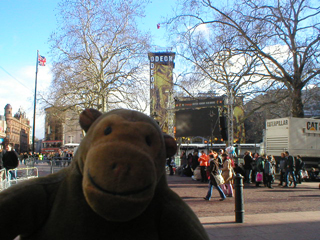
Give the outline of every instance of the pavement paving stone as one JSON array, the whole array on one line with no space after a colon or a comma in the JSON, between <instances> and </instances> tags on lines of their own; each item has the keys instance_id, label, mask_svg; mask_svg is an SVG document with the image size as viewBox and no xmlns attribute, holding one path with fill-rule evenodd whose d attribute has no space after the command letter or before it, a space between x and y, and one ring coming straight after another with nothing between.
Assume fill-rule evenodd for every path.
<instances>
[{"instance_id":1,"label":"pavement paving stone","mask_svg":"<svg viewBox=\"0 0 320 240\"><path fill-rule=\"evenodd\" d=\"M304 240L306 239L311 240L320 240L320 211L314 211L312 212L290 212L274 213L262 214L246 215L243 223L236 223L232 216L209 217L199 218L211 239L237 239L235 240L244 239L266 239L283 240L287 239Z\"/></svg>"},{"instance_id":2,"label":"pavement paving stone","mask_svg":"<svg viewBox=\"0 0 320 240\"><path fill-rule=\"evenodd\" d=\"M266 240L320 240L320 203L320 196L319 183L305 182L297 188L282 188L275 183L274 189L256 188L252 185L244 185L245 203L244 223L235 223L234 202L234 198L230 198L222 202L218 201L219 197L217 192L215 192L211 201L204 201L202 197L206 194L207 188L207 184L202 184L189 178L176 176L168 176L168 181L170 188L178 193L187 204L193 209L206 230L211 240L249 240L253 239ZM40 176L47 175L50 167L42 163L39 167L41 172ZM301 203L301 207L295 206ZM261 203L264 208L261 210Z\"/></svg>"}]
</instances>

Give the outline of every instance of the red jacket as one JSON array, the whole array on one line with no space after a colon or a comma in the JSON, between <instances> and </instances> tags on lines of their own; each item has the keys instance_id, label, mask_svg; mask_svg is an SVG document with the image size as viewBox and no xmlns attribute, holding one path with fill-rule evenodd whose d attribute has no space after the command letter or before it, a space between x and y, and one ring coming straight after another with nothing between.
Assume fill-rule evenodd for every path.
<instances>
[{"instance_id":1,"label":"red jacket","mask_svg":"<svg viewBox=\"0 0 320 240\"><path fill-rule=\"evenodd\" d=\"M204 154L203 154L199 157L198 161L200 162L200 166L208 166L209 159L208 155Z\"/></svg>"}]
</instances>

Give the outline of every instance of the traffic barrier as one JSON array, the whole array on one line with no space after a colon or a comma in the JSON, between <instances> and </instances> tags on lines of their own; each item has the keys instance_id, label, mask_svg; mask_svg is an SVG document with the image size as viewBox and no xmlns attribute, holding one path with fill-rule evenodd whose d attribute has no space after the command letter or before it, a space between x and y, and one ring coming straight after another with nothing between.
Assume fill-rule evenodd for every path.
<instances>
[{"instance_id":1,"label":"traffic barrier","mask_svg":"<svg viewBox=\"0 0 320 240\"><path fill-rule=\"evenodd\" d=\"M38 168L36 167L29 167L25 168L19 168L11 169L7 171L7 188L22 181L24 181L33 178L37 178L38 176Z\"/></svg>"},{"instance_id":2,"label":"traffic barrier","mask_svg":"<svg viewBox=\"0 0 320 240\"><path fill-rule=\"evenodd\" d=\"M71 164L72 160L50 160L51 168L51 173L57 172L58 171L62 169L63 168L67 167Z\"/></svg>"},{"instance_id":3,"label":"traffic barrier","mask_svg":"<svg viewBox=\"0 0 320 240\"><path fill-rule=\"evenodd\" d=\"M8 188L8 182L6 169L1 169L0 172L0 191L4 190L4 189Z\"/></svg>"}]
</instances>

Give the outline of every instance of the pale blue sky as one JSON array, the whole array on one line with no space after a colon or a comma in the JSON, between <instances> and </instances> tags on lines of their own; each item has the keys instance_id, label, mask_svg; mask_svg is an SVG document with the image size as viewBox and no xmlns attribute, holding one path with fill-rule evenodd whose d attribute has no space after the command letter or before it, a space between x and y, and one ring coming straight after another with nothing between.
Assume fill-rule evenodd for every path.
<instances>
[{"instance_id":1,"label":"pale blue sky","mask_svg":"<svg viewBox=\"0 0 320 240\"><path fill-rule=\"evenodd\" d=\"M0 95L0 115L4 114L4 108L7 103L11 104L14 114L21 106L27 113L27 117L33 122L33 98L37 51L47 59L47 67L39 67L38 80L38 89L41 90L47 89L51 81L50 68L50 58L48 54L49 48L48 39L50 35L57 27L55 14L57 13L56 7L60 0L0 0L0 84L1 88ZM171 6L176 2L171 0L153 0L147 7L145 20L141 23L141 27L145 30L149 30L152 35L155 44L162 47L167 47L165 38L166 34L164 25L158 30L156 24L163 21L163 17L171 13ZM44 138L44 117L37 108L36 138Z\"/></svg>"}]
</instances>

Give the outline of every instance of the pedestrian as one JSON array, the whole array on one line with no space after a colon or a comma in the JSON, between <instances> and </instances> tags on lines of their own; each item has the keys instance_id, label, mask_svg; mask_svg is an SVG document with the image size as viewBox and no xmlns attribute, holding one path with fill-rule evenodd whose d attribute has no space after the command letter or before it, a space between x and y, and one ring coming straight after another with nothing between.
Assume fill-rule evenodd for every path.
<instances>
[{"instance_id":1,"label":"pedestrian","mask_svg":"<svg viewBox=\"0 0 320 240\"><path fill-rule=\"evenodd\" d=\"M271 160L272 162L272 157L270 156L269 155L266 159L264 167L264 171L266 186L269 188L274 188L272 187L273 173L273 168L272 164Z\"/></svg>"},{"instance_id":2,"label":"pedestrian","mask_svg":"<svg viewBox=\"0 0 320 240\"><path fill-rule=\"evenodd\" d=\"M172 158L170 157L166 159L168 168L169 168L169 175L174 175L173 166L172 162Z\"/></svg>"},{"instance_id":3,"label":"pedestrian","mask_svg":"<svg viewBox=\"0 0 320 240\"><path fill-rule=\"evenodd\" d=\"M303 161L302 160L300 155L297 155L296 158L295 165L296 167L295 172L297 183L301 184L302 182L302 171L305 165Z\"/></svg>"},{"instance_id":4,"label":"pedestrian","mask_svg":"<svg viewBox=\"0 0 320 240\"><path fill-rule=\"evenodd\" d=\"M180 156L180 161L182 168L185 168L187 164L187 156L185 151L182 151L181 155Z\"/></svg>"},{"instance_id":5,"label":"pedestrian","mask_svg":"<svg viewBox=\"0 0 320 240\"><path fill-rule=\"evenodd\" d=\"M192 153L189 153L187 157L187 162L191 169L192 164L192 160L193 156Z\"/></svg>"},{"instance_id":6,"label":"pedestrian","mask_svg":"<svg viewBox=\"0 0 320 240\"><path fill-rule=\"evenodd\" d=\"M224 149L219 149L218 154L219 158L222 159L222 154L224 153Z\"/></svg>"},{"instance_id":7,"label":"pedestrian","mask_svg":"<svg viewBox=\"0 0 320 240\"><path fill-rule=\"evenodd\" d=\"M23 164L26 165L27 165L27 161L28 157L29 157L27 152L26 151L23 155Z\"/></svg>"},{"instance_id":8,"label":"pedestrian","mask_svg":"<svg viewBox=\"0 0 320 240\"><path fill-rule=\"evenodd\" d=\"M272 167L272 182L273 184L275 180L276 170L276 161L273 155L270 155L270 160Z\"/></svg>"},{"instance_id":9,"label":"pedestrian","mask_svg":"<svg viewBox=\"0 0 320 240\"><path fill-rule=\"evenodd\" d=\"M246 183L251 183L252 166L253 159L252 157L252 153L250 151L246 151L244 154L244 163L245 175L245 179Z\"/></svg>"},{"instance_id":10,"label":"pedestrian","mask_svg":"<svg viewBox=\"0 0 320 240\"><path fill-rule=\"evenodd\" d=\"M43 154L41 153L39 153L38 158L40 162L41 164L43 160Z\"/></svg>"},{"instance_id":11,"label":"pedestrian","mask_svg":"<svg viewBox=\"0 0 320 240\"><path fill-rule=\"evenodd\" d=\"M208 164L209 159L208 154L207 156L203 150L201 151L201 155L198 159L199 165L200 165L201 177L201 182L207 183L208 181L207 175L206 172L206 168Z\"/></svg>"},{"instance_id":12,"label":"pedestrian","mask_svg":"<svg viewBox=\"0 0 320 240\"><path fill-rule=\"evenodd\" d=\"M286 183L285 177L287 164L287 160L285 156L285 153L283 152L281 153L280 166L280 181L279 186L282 186L285 181Z\"/></svg>"},{"instance_id":13,"label":"pedestrian","mask_svg":"<svg viewBox=\"0 0 320 240\"><path fill-rule=\"evenodd\" d=\"M183 176L190 177L192 176L192 172L191 168L192 162L192 153L189 153L187 157L187 164L185 168L183 168Z\"/></svg>"},{"instance_id":14,"label":"pedestrian","mask_svg":"<svg viewBox=\"0 0 320 240\"><path fill-rule=\"evenodd\" d=\"M208 190L206 197L204 199L208 201L211 199L212 194L213 186L217 189L220 195L220 201L222 201L226 199L226 197L224 193L220 187L217 183L214 176L220 174L219 172L218 153L214 152L213 155L210 155L209 164L208 168L207 169L208 173L210 176Z\"/></svg>"},{"instance_id":15,"label":"pedestrian","mask_svg":"<svg viewBox=\"0 0 320 240\"><path fill-rule=\"evenodd\" d=\"M198 156L198 152L196 151L194 151L192 158L192 162L191 169L193 173L193 175L191 176L193 180L197 180L194 175L195 173L195 171L198 165L199 165L198 158L199 158Z\"/></svg>"},{"instance_id":16,"label":"pedestrian","mask_svg":"<svg viewBox=\"0 0 320 240\"><path fill-rule=\"evenodd\" d=\"M294 156L289 155L289 152L287 151L286 150L285 154L287 161L286 174L285 178L286 180L286 184L282 187L288 187L289 185L289 178L291 174L294 183L294 187L296 187L297 186L295 174L295 161L293 157Z\"/></svg>"},{"instance_id":17,"label":"pedestrian","mask_svg":"<svg viewBox=\"0 0 320 240\"><path fill-rule=\"evenodd\" d=\"M19 163L19 161L18 154L14 151L16 150L12 149L11 145L7 144L6 144L1 154L2 154L2 162L3 166L9 174L8 173L9 179L13 179L16 178L14 170L9 172L8 171L18 167Z\"/></svg>"},{"instance_id":18,"label":"pedestrian","mask_svg":"<svg viewBox=\"0 0 320 240\"><path fill-rule=\"evenodd\" d=\"M260 153L255 153L255 160L256 158L255 163L256 161L255 168L255 172L256 174L255 179L256 183L256 187L260 187L260 183L263 182L263 177L264 179L263 175L264 169L264 159L258 154Z\"/></svg>"},{"instance_id":19,"label":"pedestrian","mask_svg":"<svg viewBox=\"0 0 320 240\"><path fill-rule=\"evenodd\" d=\"M3 167L3 159L2 161L3 155L3 150L0 145L0 169L4 168Z\"/></svg>"},{"instance_id":20,"label":"pedestrian","mask_svg":"<svg viewBox=\"0 0 320 240\"><path fill-rule=\"evenodd\" d=\"M221 173L224 179L225 183L225 184L221 186L222 189L228 197L233 197L233 188L231 182L232 184L233 176L233 169L231 161L231 159L227 158L227 154L225 152L223 155L222 153L222 158L223 164L222 173Z\"/></svg>"}]
</instances>

